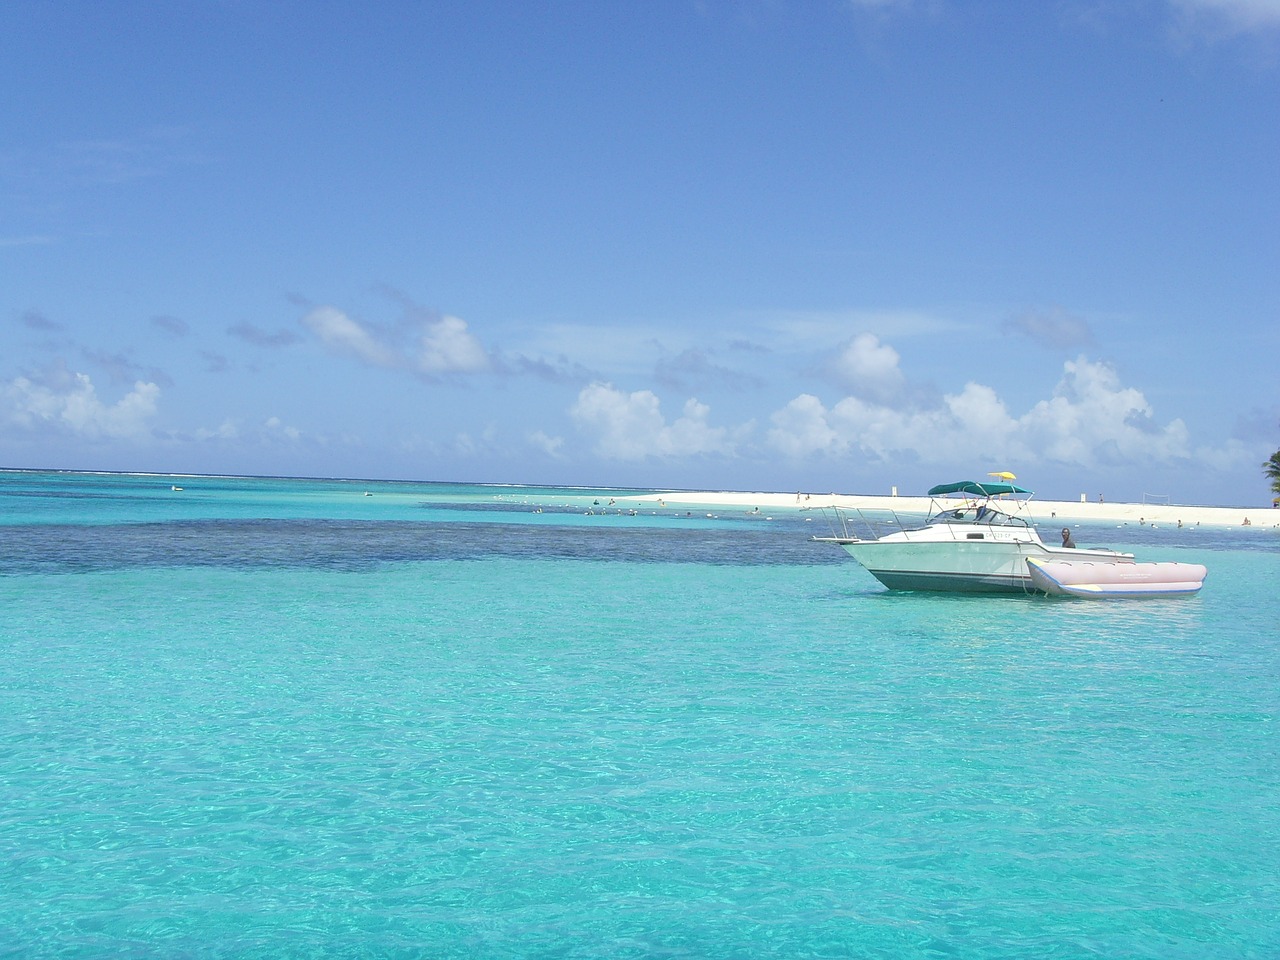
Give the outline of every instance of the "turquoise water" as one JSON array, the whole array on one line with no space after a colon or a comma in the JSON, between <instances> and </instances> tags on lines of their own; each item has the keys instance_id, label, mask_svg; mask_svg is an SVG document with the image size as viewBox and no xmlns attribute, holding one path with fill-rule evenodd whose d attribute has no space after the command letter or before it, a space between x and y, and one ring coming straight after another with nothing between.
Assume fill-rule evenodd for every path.
<instances>
[{"instance_id":1,"label":"turquoise water","mask_svg":"<svg viewBox=\"0 0 1280 960\"><path fill-rule=\"evenodd\" d=\"M588 512L595 500L621 492L447 485L0 473L0 956L174 957L1040 957L1265 958L1280 955L1279 539L1273 532L1102 530L1087 533L1155 559L1198 559L1211 573L1197 598L1108 603L887 593L839 550L811 543L804 518Z\"/></svg>"}]
</instances>

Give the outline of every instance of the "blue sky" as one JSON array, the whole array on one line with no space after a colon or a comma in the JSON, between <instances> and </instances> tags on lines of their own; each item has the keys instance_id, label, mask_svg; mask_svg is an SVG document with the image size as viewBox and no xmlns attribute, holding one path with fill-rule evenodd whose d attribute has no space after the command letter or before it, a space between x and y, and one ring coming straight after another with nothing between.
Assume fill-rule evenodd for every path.
<instances>
[{"instance_id":1,"label":"blue sky","mask_svg":"<svg viewBox=\"0 0 1280 960\"><path fill-rule=\"evenodd\" d=\"M12 2L0 15L0 466L826 492L919 492L931 484L1008 468L1044 497L1169 495L1174 503L1268 503L1260 465L1280 443L1280 0L1149 0L527 3Z\"/></svg>"}]
</instances>

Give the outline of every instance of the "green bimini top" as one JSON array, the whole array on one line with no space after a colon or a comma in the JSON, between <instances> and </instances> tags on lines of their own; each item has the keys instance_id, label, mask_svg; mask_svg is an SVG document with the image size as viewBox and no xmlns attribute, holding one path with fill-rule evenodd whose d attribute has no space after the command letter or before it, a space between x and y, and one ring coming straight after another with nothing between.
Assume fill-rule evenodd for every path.
<instances>
[{"instance_id":1,"label":"green bimini top","mask_svg":"<svg viewBox=\"0 0 1280 960\"><path fill-rule=\"evenodd\" d=\"M1033 492L1007 482L991 482L961 481L936 486L930 489L927 494L931 497L957 493L962 493L988 497L1010 494L1025 494L1029 495Z\"/></svg>"}]
</instances>

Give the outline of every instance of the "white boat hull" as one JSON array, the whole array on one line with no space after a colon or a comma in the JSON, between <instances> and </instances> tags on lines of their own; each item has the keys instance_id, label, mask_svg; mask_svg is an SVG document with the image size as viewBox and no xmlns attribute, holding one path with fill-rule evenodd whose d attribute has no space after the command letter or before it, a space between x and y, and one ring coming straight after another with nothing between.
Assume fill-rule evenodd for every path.
<instances>
[{"instance_id":1,"label":"white boat hull","mask_svg":"<svg viewBox=\"0 0 1280 960\"><path fill-rule=\"evenodd\" d=\"M1207 574L1206 568L1199 564L1175 562L1108 563L1032 560L1028 564L1030 577L1036 589L1050 595L1079 597L1095 599L1116 598L1146 598L1188 596L1199 591Z\"/></svg>"},{"instance_id":2,"label":"white boat hull","mask_svg":"<svg viewBox=\"0 0 1280 960\"><path fill-rule=\"evenodd\" d=\"M930 541L885 540L842 541L841 546L887 588L898 590L932 590L986 593L1021 593L1034 591L1027 562L1028 558L1051 560L1064 555L1096 559L1100 562L1114 562L1117 555L1110 551L1071 550L1051 548L1036 540Z\"/></svg>"}]
</instances>

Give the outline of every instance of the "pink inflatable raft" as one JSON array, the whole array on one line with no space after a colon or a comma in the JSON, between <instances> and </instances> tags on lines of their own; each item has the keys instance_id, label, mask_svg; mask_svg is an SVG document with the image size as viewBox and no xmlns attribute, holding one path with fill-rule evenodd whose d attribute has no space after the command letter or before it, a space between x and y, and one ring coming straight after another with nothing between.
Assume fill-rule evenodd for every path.
<instances>
[{"instance_id":1,"label":"pink inflatable raft","mask_svg":"<svg viewBox=\"0 0 1280 960\"><path fill-rule=\"evenodd\" d=\"M1036 589L1046 594L1100 599L1107 598L1142 598L1187 596L1199 591L1207 574L1206 567L1199 564L1176 562L1119 562L1055 561L1027 559L1031 582Z\"/></svg>"}]
</instances>

